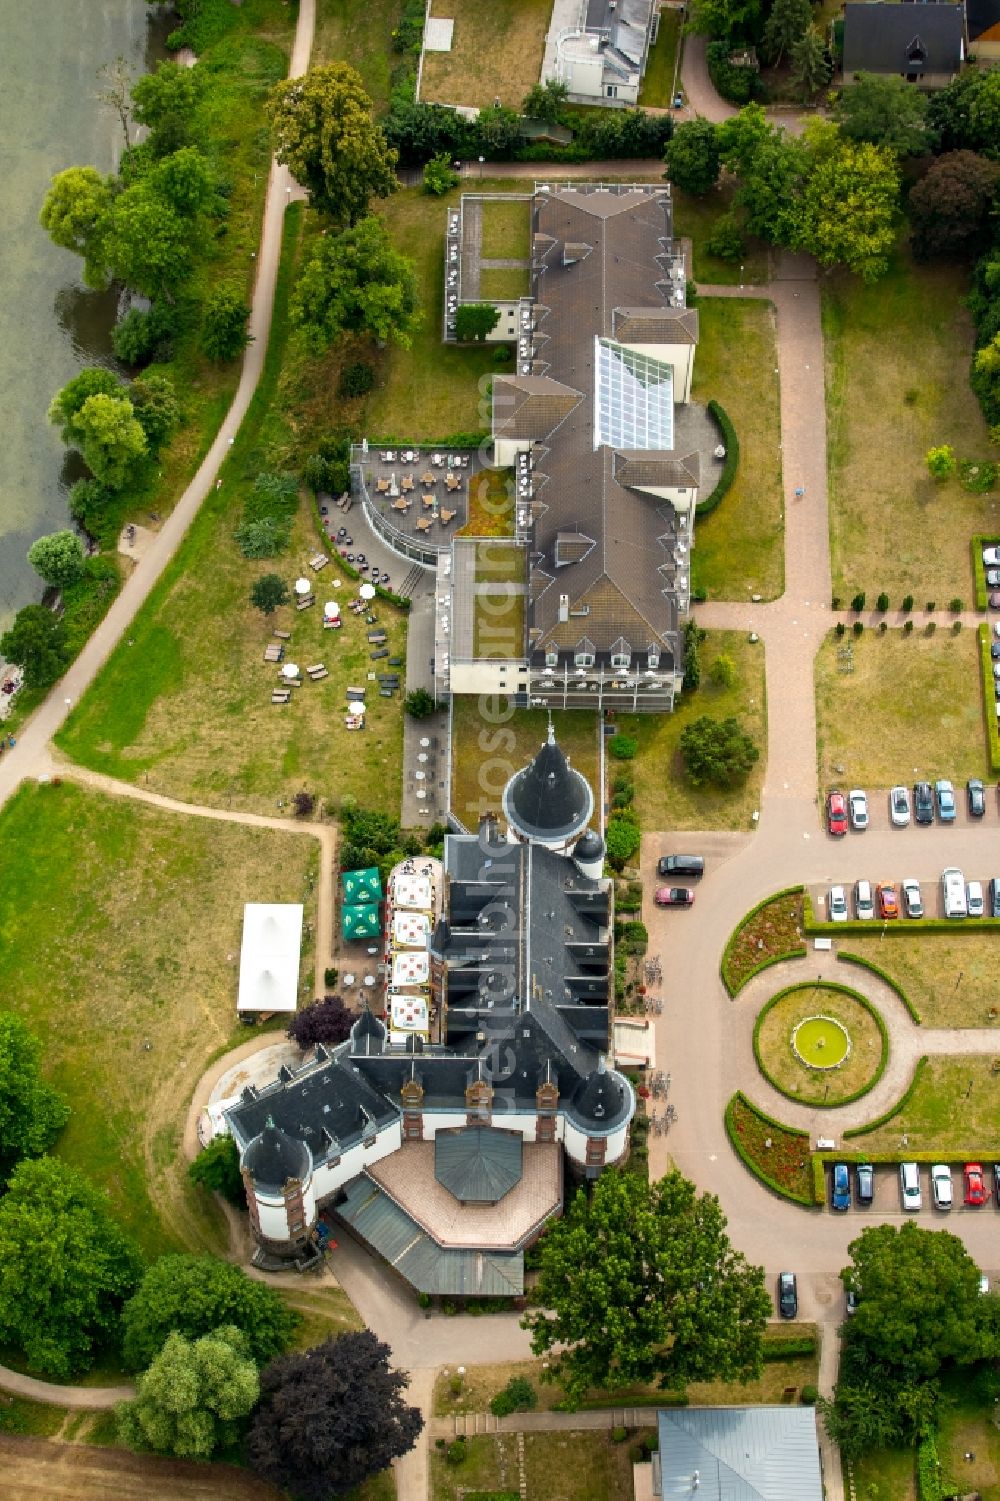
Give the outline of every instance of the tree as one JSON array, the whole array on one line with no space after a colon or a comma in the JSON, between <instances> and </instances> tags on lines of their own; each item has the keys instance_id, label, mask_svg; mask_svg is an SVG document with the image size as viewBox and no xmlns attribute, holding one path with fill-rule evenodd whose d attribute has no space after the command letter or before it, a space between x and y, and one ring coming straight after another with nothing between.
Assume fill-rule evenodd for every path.
<instances>
[{"instance_id":1,"label":"tree","mask_svg":"<svg viewBox=\"0 0 1000 1501\"><path fill-rule=\"evenodd\" d=\"M427 689L419 688L407 693L404 703L405 712L413 718L418 720L426 718L434 713L437 706L433 696Z\"/></svg>"},{"instance_id":2,"label":"tree","mask_svg":"<svg viewBox=\"0 0 1000 1501\"><path fill-rule=\"evenodd\" d=\"M125 148L129 146L130 95L132 79L130 66L126 58L119 54L112 63L107 63L100 68L97 75L103 86L97 95L98 101L114 110L118 116L122 128Z\"/></svg>"},{"instance_id":3,"label":"tree","mask_svg":"<svg viewBox=\"0 0 1000 1501\"><path fill-rule=\"evenodd\" d=\"M138 378L131 384L130 395L135 417L145 435L150 453L156 454L179 425L181 418L181 409L173 383L167 375L153 372Z\"/></svg>"},{"instance_id":4,"label":"tree","mask_svg":"<svg viewBox=\"0 0 1000 1501\"><path fill-rule=\"evenodd\" d=\"M369 1331L344 1334L306 1351L279 1359L261 1374L261 1397L247 1437L246 1450L251 1467L271 1482L290 1491L297 1501L322 1501L344 1494L412 1449L424 1423L418 1408L406 1405L401 1398L408 1376L389 1367L390 1350Z\"/></svg>"},{"instance_id":5,"label":"tree","mask_svg":"<svg viewBox=\"0 0 1000 1501\"><path fill-rule=\"evenodd\" d=\"M521 1322L531 1331L533 1353L550 1355L550 1372L576 1401L591 1387L612 1387L657 1379L663 1388L680 1389L693 1380L749 1380L762 1370L761 1339L772 1308L762 1272L733 1249L725 1232L726 1221L715 1195L697 1195L694 1186L675 1170L655 1184L633 1175L604 1172L588 1196L582 1189L574 1196L563 1218L550 1224L539 1245L540 1276L532 1301L535 1307Z\"/></svg>"},{"instance_id":6,"label":"tree","mask_svg":"<svg viewBox=\"0 0 1000 1501\"><path fill-rule=\"evenodd\" d=\"M63 530L37 538L28 551L27 560L47 585L62 589L78 581L83 571L84 561L84 551L81 541L74 531Z\"/></svg>"},{"instance_id":7,"label":"tree","mask_svg":"<svg viewBox=\"0 0 1000 1501\"><path fill-rule=\"evenodd\" d=\"M388 145L381 127L374 122L372 101L365 92L360 75L346 63L340 62L312 69L304 77L278 83L269 97L268 112L274 131L278 160L287 165L297 180L307 188L314 205L340 225L351 226L366 216L372 199L391 195L398 186L395 174L396 154Z\"/></svg>"},{"instance_id":8,"label":"tree","mask_svg":"<svg viewBox=\"0 0 1000 1501\"><path fill-rule=\"evenodd\" d=\"M995 70L968 69L961 73L946 88L934 92L928 103L928 117L931 125L940 138L940 147L944 152L965 149L982 152L992 157L1000 156L1000 76Z\"/></svg>"},{"instance_id":9,"label":"tree","mask_svg":"<svg viewBox=\"0 0 1000 1501\"><path fill-rule=\"evenodd\" d=\"M247 324L252 310L240 290L234 285L218 287L208 299L204 311L201 335L201 348L208 358L218 361L232 360L242 353L250 340Z\"/></svg>"},{"instance_id":10,"label":"tree","mask_svg":"<svg viewBox=\"0 0 1000 1501\"><path fill-rule=\"evenodd\" d=\"M92 166L68 168L54 176L40 211L39 220L55 244L74 252L84 258L84 279L89 287L103 287L106 279L105 239L112 205L112 179L105 177Z\"/></svg>"},{"instance_id":11,"label":"tree","mask_svg":"<svg viewBox=\"0 0 1000 1501\"><path fill-rule=\"evenodd\" d=\"M825 43L816 27L811 24L792 45L790 51L790 79L799 90L803 101L810 101L819 90L829 82L832 72L832 66Z\"/></svg>"},{"instance_id":12,"label":"tree","mask_svg":"<svg viewBox=\"0 0 1000 1501\"><path fill-rule=\"evenodd\" d=\"M229 1134L215 1137L197 1156L189 1165L188 1174L191 1181L210 1191L219 1193L230 1202L241 1208L246 1208L246 1194L240 1170L239 1153L234 1140Z\"/></svg>"},{"instance_id":13,"label":"tree","mask_svg":"<svg viewBox=\"0 0 1000 1501\"><path fill-rule=\"evenodd\" d=\"M110 1217L105 1196L70 1165L45 1157L22 1161L13 1171L6 1196L0 1202L0 1340L21 1350L30 1368L62 1381L87 1369L98 1351L117 1340L121 1306L136 1285L142 1268L140 1252Z\"/></svg>"},{"instance_id":14,"label":"tree","mask_svg":"<svg viewBox=\"0 0 1000 1501\"><path fill-rule=\"evenodd\" d=\"M722 689L728 689L734 686L738 679L737 669L732 657L727 653L720 653L712 663L709 673L710 678L713 684Z\"/></svg>"},{"instance_id":15,"label":"tree","mask_svg":"<svg viewBox=\"0 0 1000 1501\"><path fill-rule=\"evenodd\" d=\"M812 16L811 0L775 0L763 30L762 50L766 59L773 64L778 65L786 52L790 52L810 28Z\"/></svg>"},{"instance_id":16,"label":"tree","mask_svg":"<svg viewBox=\"0 0 1000 1501\"><path fill-rule=\"evenodd\" d=\"M710 235L705 242L705 249L711 255L728 262L735 263L744 259L746 247L745 239L737 217L730 212L719 217Z\"/></svg>"},{"instance_id":17,"label":"tree","mask_svg":"<svg viewBox=\"0 0 1000 1501\"><path fill-rule=\"evenodd\" d=\"M412 262L395 250L382 220L367 218L339 234L320 239L292 298L292 316L312 352L321 353L342 330L369 334L381 341L393 340L409 348L411 332L418 320L416 281Z\"/></svg>"},{"instance_id":18,"label":"tree","mask_svg":"<svg viewBox=\"0 0 1000 1501\"><path fill-rule=\"evenodd\" d=\"M170 61L161 61L154 72L144 74L132 86L133 111L136 120L148 128L148 140L155 157L169 155L192 143L197 109L204 94L204 73L200 67L189 68Z\"/></svg>"},{"instance_id":19,"label":"tree","mask_svg":"<svg viewBox=\"0 0 1000 1501\"><path fill-rule=\"evenodd\" d=\"M756 40L759 34L762 15L762 0L692 0L689 10L688 25L693 32L726 42L741 40Z\"/></svg>"},{"instance_id":20,"label":"tree","mask_svg":"<svg viewBox=\"0 0 1000 1501\"><path fill-rule=\"evenodd\" d=\"M521 138L520 119L516 111L500 106L492 106L481 110L476 122L478 142L483 154L496 158L502 158L510 154L519 143Z\"/></svg>"},{"instance_id":21,"label":"tree","mask_svg":"<svg viewBox=\"0 0 1000 1501\"><path fill-rule=\"evenodd\" d=\"M801 225L800 203L809 169L809 161L803 141L768 123L760 105L750 104L718 128L723 162L739 176L737 202L745 210L748 231L776 244L790 246L795 244Z\"/></svg>"},{"instance_id":22,"label":"tree","mask_svg":"<svg viewBox=\"0 0 1000 1501\"><path fill-rule=\"evenodd\" d=\"M686 692L692 692L699 687L701 679L700 650L703 633L695 620L688 620L684 626L683 674L682 689Z\"/></svg>"},{"instance_id":23,"label":"tree","mask_svg":"<svg viewBox=\"0 0 1000 1501\"><path fill-rule=\"evenodd\" d=\"M500 318L499 310L491 304L462 303L457 309L455 320L455 338L461 341L484 341L497 325Z\"/></svg>"},{"instance_id":24,"label":"tree","mask_svg":"<svg viewBox=\"0 0 1000 1501\"><path fill-rule=\"evenodd\" d=\"M151 181L140 180L126 188L115 200L106 239L107 263L115 275L128 286L151 298L173 293L191 274L193 240L192 225L166 200Z\"/></svg>"},{"instance_id":25,"label":"tree","mask_svg":"<svg viewBox=\"0 0 1000 1501\"><path fill-rule=\"evenodd\" d=\"M259 1366L285 1351L300 1320L275 1289L249 1278L240 1268L211 1256L175 1254L160 1257L146 1272L138 1289L126 1304L122 1316L124 1363L130 1371L148 1368L170 1333L176 1331L191 1339L199 1338L222 1325L235 1325L249 1340L248 1353Z\"/></svg>"},{"instance_id":26,"label":"tree","mask_svg":"<svg viewBox=\"0 0 1000 1501\"><path fill-rule=\"evenodd\" d=\"M39 1072L40 1043L21 1018L10 1012L0 1011L0 1176L6 1179L13 1167L23 1158L39 1156L53 1144L68 1118L69 1110L64 1098L42 1079Z\"/></svg>"},{"instance_id":27,"label":"tree","mask_svg":"<svg viewBox=\"0 0 1000 1501\"><path fill-rule=\"evenodd\" d=\"M720 153L717 127L708 120L698 118L679 124L666 148L665 159L671 181L682 190L697 195L703 195L717 183L720 167Z\"/></svg>"},{"instance_id":28,"label":"tree","mask_svg":"<svg viewBox=\"0 0 1000 1501\"><path fill-rule=\"evenodd\" d=\"M135 366L156 358L169 359L172 352L172 342L176 320L176 311L163 301L154 303L146 310L133 306L111 331L112 346L116 357L124 363Z\"/></svg>"},{"instance_id":29,"label":"tree","mask_svg":"<svg viewBox=\"0 0 1000 1501\"><path fill-rule=\"evenodd\" d=\"M989 343L977 351L973 359L972 385L981 403L988 421L993 423L1000 419L1000 332Z\"/></svg>"},{"instance_id":30,"label":"tree","mask_svg":"<svg viewBox=\"0 0 1000 1501\"><path fill-rule=\"evenodd\" d=\"M74 418L74 428L84 460L95 477L112 489L119 490L124 486L139 460L146 456L148 445L146 436L135 414L132 402L124 395L96 394L87 398Z\"/></svg>"},{"instance_id":31,"label":"tree","mask_svg":"<svg viewBox=\"0 0 1000 1501\"><path fill-rule=\"evenodd\" d=\"M958 1237L946 1231L927 1231L911 1221L898 1228L887 1224L867 1227L848 1247L853 1264L840 1273L844 1284L862 1292L856 1313L845 1329L845 1341L910 1379L926 1380L935 1376L946 1362L968 1365L993 1352L984 1349L984 1310L979 1288L979 1269Z\"/></svg>"},{"instance_id":32,"label":"tree","mask_svg":"<svg viewBox=\"0 0 1000 1501\"><path fill-rule=\"evenodd\" d=\"M0 638L0 654L9 662L22 668L25 684L30 688L44 688L50 686L61 674L67 664L69 655L66 640L64 622L51 611L39 604L29 604L18 611L11 626Z\"/></svg>"},{"instance_id":33,"label":"tree","mask_svg":"<svg viewBox=\"0 0 1000 1501\"><path fill-rule=\"evenodd\" d=\"M238 1439L261 1390L257 1368L248 1355L246 1337L235 1327L225 1326L192 1342L179 1333L171 1333L147 1371L137 1378L135 1399L116 1407L118 1437L127 1447L194 1459L208 1459L219 1450L231 1447Z\"/></svg>"},{"instance_id":34,"label":"tree","mask_svg":"<svg viewBox=\"0 0 1000 1501\"><path fill-rule=\"evenodd\" d=\"M252 586L250 593L251 603L266 616L270 615L279 607L287 603L289 599L289 591L287 585L281 577L273 572L259 576Z\"/></svg>"},{"instance_id":35,"label":"tree","mask_svg":"<svg viewBox=\"0 0 1000 1501\"><path fill-rule=\"evenodd\" d=\"M935 160L923 178L914 185L910 193L907 207L912 226L912 241L915 255L923 261L937 255L952 257L974 253L986 246L989 240L992 221L1000 194L1000 164L972 151L947 152Z\"/></svg>"},{"instance_id":36,"label":"tree","mask_svg":"<svg viewBox=\"0 0 1000 1501\"><path fill-rule=\"evenodd\" d=\"M831 1440L839 1446L847 1459L854 1460L870 1450L912 1446L922 1435L935 1428L940 1392L937 1382L916 1380L867 1360L856 1360L849 1345L844 1349L833 1402L819 1399L817 1406Z\"/></svg>"},{"instance_id":37,"label":"tree","mask_svg":"<svg viewBox=\"0 0 1000 1501\"><path fill-rule=\"evenodd\" d=\"M191 220L206 212L215 194L215 182L207 160L196 147L187 146L162 159L151 172L146 180L160 196L180 217Z\"/></svg>"},{"instance_id":38,"label":"tree","mask_svg":"<svg viewBox=\"0 0 1000 1501\"><path fill-rule=\"evenodd\" d=\"M425 164L423 175L423 192L433 196L443 196L458 184L459 177L452 167L450 155L446 152L434 157Z\"/></svg>"},{"instance_id":39,"label":"tree","mask_svg":"<svg viewBox=\"0 0 1000 1501\"><path fill-rule=\"evenodd\" d=\"M869 282L884 274L895 237L895 221L899 197L899 175L895 156L886 148L843 140L832 123L814 118L806 127L804 139L810 165L802 200L796 247L813 255L825 266L842 264Z\"/></svg>"},{"instance_id":40,"label":"tree","mask_svg":"<svg viewBox=\"0 0 1000 1501\"><path fill-rule=\"evenodd\" d=\"M566 84L551 77L544 84L540 83L533 85L525 96L522 103L521 112L524 117L550 124L559 123L568 99L568 89Z\"/></svg>"},{"instance_id":41,"label":"tree","mask_svg":"<svg viewBox=\"0 0 1000 1501\"><path fill-rule=\"evenodd\" d=\"M346 1040L357 1018L344 1004L341 998L335 995L327 995L295 1012L290 1021L286 1034L304 1052L320 1044L336 1045Z\"/></svg>"},{"instance_id":42,"label":"tree","mask_svg":"<svg viewBox=\"0 0 1000 1501\"><path fill-rule=\"evenodd\" d=\"M845 138L888 148L898 157L922 155L933 147L936 134L928 119L927 96L900 77L892 75L878 75L861 72L852 85L841 90L832 112Z\"/></svg>"},{"instance_id":43,"label":"tree","mask_svg":"<svg viewBox=\"0 0 1000 1501\"><path fill-rule=\"evenodd\" d=\"M100 367L86 367L68 382L53 399L48 410L48 420L58 427L64 443L79 447L83 437L77 426L77 419L80 411L89 397L98 394L120 397L125 394L125 389L113 372Z\"/></svg>"},{"instance_id":44,"label":"tree","mask_svg":"<svg viewBox=\"0 0 1000 1501\"><path fill-rule=\"evenodd\" d=\"M269 516L258 520L244 521L237 526L234 533L235 539L244 557L257 560L280 555L287 548L290 537L290 523Z\"/></svg>"},{"instance_id":45,"label":"tree","mask_svg":"<svg viewBox=\"0 0 1000 1501\"><path fill-rule=\"evenodd\" d=\"M680 739L680 748L689 780L696 788L707 784L723 789L735 787L744 781L759 757L759 749L733 716L720 721L702 715L683 730Z\"/></svg>"},{"instance_id":46,"label":"tree","mask_svg":"<svg viewBox=\"0 0 1000 1501\"><path fill-rule=\"evenodd\" d=\"M954 475L957 468L957 462L954 450L949 444L930 448L925 455L925 460L929 474L938 482L942 482Z\"/></svg>"}]
</instances>

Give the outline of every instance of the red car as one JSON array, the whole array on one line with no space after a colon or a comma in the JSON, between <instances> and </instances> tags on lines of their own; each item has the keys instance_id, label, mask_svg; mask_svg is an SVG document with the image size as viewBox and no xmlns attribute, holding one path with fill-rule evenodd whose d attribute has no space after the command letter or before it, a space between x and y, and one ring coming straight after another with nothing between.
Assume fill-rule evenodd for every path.
<instances>
[{"instance_id":1,"label":"red car","mask_svg":"<svg viewBox=\"0 0 1000 1501\"><path fill-rule=\"evenodd\" d=\"M844 794L838 791L833 791L828 794L827 803L827 813L828 831L831 835L838 836L846 835L848 824L848 817L846 800Z\"/></svg>"},{"instance_id":2,"label":"red car","mask_svg":"<svg viewBox=\"0 0 1000 1501\"><path fill-rule=\"evenodd\" d=\"M987 1194L982 1166L977 1163L969 1163L964 1166L963 1172L965 1189L964 1196L965 1204L971 1206L981 1206L986 1202Z\"/></svg>"},{"instance_id":3,"label":"red car","mask_svg":"<svg viewBox=\"0 0 1000 1501\"><path fill-rule=\"evenodd\" d=\"M879 917L885 920L899 918L899 906L897 893L894 884L883 883L876 886L876 894Z\"/></svg>"},{"instance_id":4,"label":"red car","mask_svg":"<svg viewBox=\"0 0 1000 1501\"><path fill-rule=\"evenodd\" d=\"M655 901L657 906L688 906L694 903L694 893L690 888L674 887L663 887L656 890Z\"/></svg>"}]
</instances>

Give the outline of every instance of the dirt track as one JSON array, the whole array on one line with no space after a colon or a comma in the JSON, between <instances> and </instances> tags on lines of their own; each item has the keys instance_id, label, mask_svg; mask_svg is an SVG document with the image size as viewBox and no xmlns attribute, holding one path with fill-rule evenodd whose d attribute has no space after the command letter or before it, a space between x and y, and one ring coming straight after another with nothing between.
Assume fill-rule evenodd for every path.
<instances>
[{"instance_id":1,"label":"dirt track","mask_svg":"<svg viewBox=\"0 0 1000 1501\"><path fill-rule=\"evenodd\" d=\"M237 1468L144 1457L122 1451L51 1442L11 1435L0 1436L0 1496L5 1501L88 1501L88 1497L108 1501L189 1501L280 1501L280 1492Z\"/></svg>"}]
</instances>

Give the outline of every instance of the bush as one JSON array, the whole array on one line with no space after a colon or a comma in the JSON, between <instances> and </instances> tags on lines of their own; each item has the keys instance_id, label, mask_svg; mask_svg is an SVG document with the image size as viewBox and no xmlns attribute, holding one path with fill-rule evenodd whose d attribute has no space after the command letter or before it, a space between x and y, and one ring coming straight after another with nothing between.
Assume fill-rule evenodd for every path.
<instances>
[{"instance_id":1,"label":"bush","mask_svg":"<svg viewBox=\"0 0 1000 1501\"><path fill-rule=\"evenodd\" d=\"M710 78L717 92L730 103L741 106L763 98L766 93L758 73L752 68L737 67L730 62L731 47L727 41L712 41L707 46L706 57Z\"/></svg>"},{"instance_id":2,"label":"bush","mask_svg":"<svg viewBox=\"0 0 1000 1501\"><path fill-rule=\"evenodd\" d=\"M611 1429L611 1435L612 1442L619 1444L625 1441L628 1436L628 1429L620 1424Z\"/></svg>"},{"instance_id":3,"label":"bush","mask_svg":"<svg viewBox=\"0 0 1000 1501\"><path fill-rule=\"evenodd\" d=\"M726 262L735 263L741 260L745 254L745 239L735 215L727 212L718 219L712 233L705 242L705 249L711 255Z\"/></svg>"},{"instance_id":4,"label":"bush","mask_svg":"<svg viewBox=\"0 0 1000 1501\"><path fill-rule=\"evenodd\" d=\"M842 621L837 621L835 628L835 632L838 637L842 637L846 631L846 624Z\"/></svg>"},{"instance_id":5,"label":"bush","mask_svg":"<svg viewBox=\"0 0 1000 1501\"><path fill-rule=\"evenodd\" d=\"M886 620L882 620L879 624L878 628L880 634L886 634L888 627Z\"/></svg>"},{"instance_id":6,"label":"bush","mask_svg":"<svg viewBox=\"0 0 1000 1501\"><path fill-rule=\"evenodd\" d=\"M327 987L333 987L337 982L339 973L337 967L327 967L324 971L324 982Z\"/></svg>"},{"instance_id":7,"label":"bush","mask_svg":"<svg viewBox=\"0 0 1000 1501\"><path fill-rule=\"evenodd\" d=\"M707 404L708 415L714 419L720 430L721 440L726 452L722 473L715 487L708 497L696 504L696 514L700 517L706 516L716 509L732 486L739 465L740 449L735 429L728 415L717 401L711 400Z\"/></svg>"},{"instance_id":8,"label":"bush","mask_svg":"<svg viewBox=\"0 0 1000 1501\"><path fill-rule=\"evenodd\" d=\"M301 788L293 797L293 809L296 816L301 818L310 817L314 811L316 803L315 795Z\"/></svg>"},{"instance_id":9,"label":"bush","mask_svg":"<svg viewBox=\"0 0 1000 1501\"><path fill-rule=\"evenodd\" d=\"M375 368L365 361L356 361L346 366L341 374L338 386L338 396L346 399L364 397L375 387Z\"/></svg>"},{"instance_id":10,"label":"bush","mask_svg":"<svg viewBox=\"0 0 1000 1501\"><path fill-rule=\"evenodd\" d=\"M949 606L951 613L956 614L961 613L964 607L962 599L959 597L955 597L951 599Z\"/></svg>"},{"instance_id":11,"label":"bush","mask_svg":"<svg viewBox=\"0 0 1000 1501\"><path fill-rule=\"evenodd\" d=\"M936 608L936 601L928 601L925 606L925 609L928 613L932 613Z\"/></svg>"},{"instance_id":12,"label":"bush","mask_svg":"<svg viewBox=\"0 0 1000 1501\"><path fill-rule=\"evenodd\" d=\"M803 1405L815 1405L818 1399L819 1394L816 1386L812 1384L806 1384L801 1389L800 1396L800 1400Z\"/></svg>"},{"instance_id":13,"label":"bush","mask_svg":"<svg viewBox=\"0 0 1000 1501\"><path fill-rule=\"evenodd\" d=\"M154 302L146 312L133 307L111 332L112 347L116 357L125 364L136 367L154 360L166 360L171 358L177 318L176 309L167 303Z\"/></svg>"},{"instance_id":14,"label":"bush","mask_svg":"<svg viewBox=\"0 0 1000 1501\"><path fill-rule=\"evenodd\" d=\"M219 1193L233 1204L241 1208L246 1208L246 1195L240 1172L239 1153L235 1142L230 1135L216 1136L202 1152L189 1164L188 1173L191 1181L211 1191Z\"/></svg>"},{"instance_id":15,"label":"bush","mask_svg":"<svg viewBox=\"0 0 1000 1501\"><path fill-rule=\"evenodd\" d=\"M876 605L876 609L880 612L884 612L888 610L890 601L887 593L883 591L877 596Z\"/></svg>"},{"instance_id":16,"label":"bush","mask_svg":"<svg viewBox=\"0 0 1000 1501\"><path fill-rule=\"evenodd\" d=\"M933 635L936 629L936 622L930 620L925 627L925 634L929 635Z\"/></svg>"},{"instance_id":17,"label":"bush","mask_svg":"<svg viewBox=\"0 0 1000 1501\"><path fill-rule=\"evenodd\" d=\"M926 451L925 460L929 474L938 482L943 482L956 472L957 463L953 448L949 445L941 445Z\"/></svg>"},{"instance_id":18,"label":"bush","mask_svg":"<svg viewBox=\"0 0 1000 1501\"><path fill-rule=\"evenodd\" d=\"M425 688L418 688L407 694L404 703L405 712L411 717L417 720L427 718L436 711L436 703L434 698Z\"/></svg>"},{"instance_id":19,"label":"bush","mask_svg":"<svg viewBox=\"0 0 1000 1501\"><path fill-rule=\"evenodd\" d=\"M908 634L912 632L914 627L914 621L911 619L907 619L903 625L903 630L904 634Z\"/></svg>"},{"instance_id":20,"label":"bush","mask_svg":"<svg viewBox=\"0 0 1000 1501\"><path fill-rule=\"evenodd\" d=\"M901 604L901 608L904 613L908 613L912 611L914 604L914 597L911 593L904 596Z\"/></svg>"},{"instance_id":21,"label":"bush","mask_svg":"<svg viewBox=\"0 0 1000 1501\"><path fill-rule=\"evenodd\" d=\"M683 675L682 687L685 692L692 692L700 685L701 673L699 649L701 640L701 633L695 620L688 620L684 626Z\"/></svg>"},{"instance_id":22,"label":"bush","mask_svg":"<svg viewBox=\"0 0 1000 1501\"><path fill-rule=\"evenodd\" d=\"M854 612L859 613L864 609L866 601L866 595L864 591L860 591L853 596L851 603L851 608Z\"/></svg>"},{"instance_id":23,"label":"bush","mask_svg":"<svg viewBox=\"0 0 1000 1501\"><path fill-rule=\"evenodd\" d=\"M606 846L608 862L616 869L622 869L637 852L641 842L640 828L636 819L623 811L612 815L608 822L606 830Z\"/></svg>"},{"instance_id":24,"label":"bush","mask_svg":"<svg viewBox=\"0 0 1000 1501\"><path fill-rule=\"evenodd\" d=\"M633 760L638 748L638 742L636 738L619 733L609 739L607 746L608 754L618 760Z\"/></svg>"},{"instance_id":25,"label":"bush","mask_svg":"<svg viewBox=\"0 0 1000 1501\"><path fill-rule=\"evenodd\" d=\"M855 621L853 624L853 632L856 637L860 637L864 630L864 623L861 621Z\"/></svg>"},{"instance_id":26,"label":"bush","mask_svg":"<svg viewBox=\"0 0 1000 1501\"><path fill-rule=\"evenodd\" d=\"M527 1378L514 1376L510 1379L505 1388L490 1401L490 1411L495 1416L500 1417L519 1412L531 1410L537 1405L537 1395L532 1384Z\"/></svg>"},{"instance_id":27,"label":"bush","mask_svg":"<svg viewBox=\"0 0 1000 1501\"><path fill-rule=\"evenodd\" d=\"M445 1458L448 1465L457 1466L462 1464L467 1456L466 1444L464 1436L460 1436L449 1444L445 1450Z\"/></svg>"}]
</instances>

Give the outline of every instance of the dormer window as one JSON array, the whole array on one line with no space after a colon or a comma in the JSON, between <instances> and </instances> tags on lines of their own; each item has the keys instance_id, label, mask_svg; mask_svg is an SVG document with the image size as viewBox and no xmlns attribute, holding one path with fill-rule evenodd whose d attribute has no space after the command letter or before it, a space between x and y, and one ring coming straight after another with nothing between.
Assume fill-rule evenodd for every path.
<instances>
[{"instance_id":1,"label":"dormer window","mask_svg":"<svg viewBox=\"0 0 1000 1501\"><path fill-rule=\"evenodd\" d=\"M583 668L589 668L593 666L595 661L595 657L593 652L585 649L574 652L574 662L575 666Z\"/></svg>"},{"instance_id":2,"label":"dormer window","mask_svg":"<svg viewBox=\"0 0 1000 1501\"><path fill-rule=\"evenodd\" d=\"M653 646L648 649L647 658L648 666L649 670L658 670L660 661L660 653L657 647Z\"/></svg>"},{"instance_id":3,"label":"dormer window","mask_svg":"<svg viewBox=\"0 0 1000 1501\"><path fill-rule=\"evenodd\" d=\"M631 662L631 655L620 652L611 655L610 661L612 668L627 670Z\"/></svg>"},{"instance_id":4,"label":"dormer window","mask_svg":"<svg viewBox=\"0 0 1000 1501\"><path fill-rule=\"evenodd\" d=\"M558 651L555 647L550 645L546 648L545 655L545 666L555 668L558 664Z\"/></svg>"},{"instance_id":5,"label":"dormer window","mask_svg":"<svg viewBox=\"0 0 1000 1501\"><path fill-rule=\"evenodd\" d=\"M630 667L632 654L630 643L623 638L618 638L611 648L610 657L610 664L613 670L626 670Z\"/></svg>"}]
</instances>

